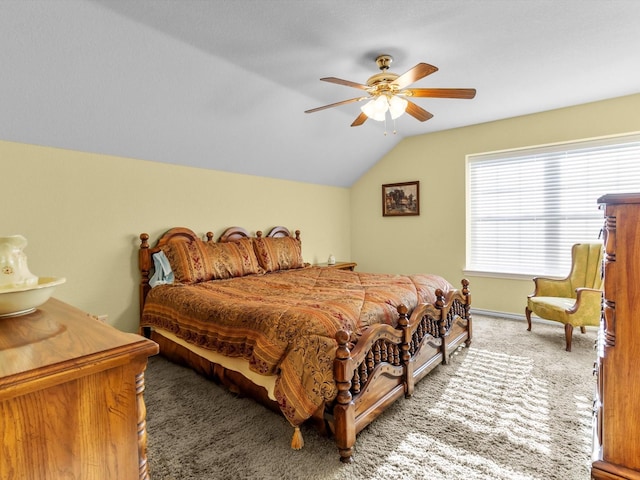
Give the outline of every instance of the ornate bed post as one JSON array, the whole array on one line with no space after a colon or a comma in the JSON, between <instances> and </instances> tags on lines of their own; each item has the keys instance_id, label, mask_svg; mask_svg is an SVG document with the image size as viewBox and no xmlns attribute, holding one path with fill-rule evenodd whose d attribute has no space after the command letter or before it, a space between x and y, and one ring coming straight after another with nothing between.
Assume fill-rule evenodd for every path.
<instances>
[{"instance_id":1,"label":"ornate bed post","mask_svg":"<svg viewBox=\"0 0 640 480\"><path fill-rule=\"evenodd\" d=\"M140 318L142 313L146 296L150 289L149 282L149 278L151 267L151 257L149 253L149 235L146 233L141 233L139 237L141 241L139 252L139 267L141 274L141 280L139 288L139 302Z\"/></svg>"},{"instance_id":2,"label":"ornate bed post","mask_svg":"<svg viewBox=\"0 0 640 480\"><path fill-rule=\"evenodd\" d=\"M442 289L436 289L435 294L436 297L435 306L438 310L439 314L439 317L437 321L438 329L438 334L442 341L441 344L442 353L443 357L442 362L444 364L449 364L449 357L448 346L446 341L447 327L447 314L448 313L444 312L445 300L444 293Z\"/></svg>"},{"instance_id":3,"label":"ornate bed post","mask_svg":"<svg viewBox=\"0 0 640 480\"><path fill-rule=\"evenodd\" d=\"M404 372L405 398L413 395L414 389L413 363L411 361L410 347L411 339L411 333L409 327L408 309L405 305L401 304L396 308L399 315L398 322L398 326L402 332L402 340L400 346L401 351L400 358L403 366Z\"/></svg>"},{"instance_id":4,"label":"ornate bed post","mask_svg":"<svg viewBox=\"0 0 640 480\"><path fill-rule=\"evenodd\" d=\"M335 425L335 434L341 462L346 463L352 463L353 446L356 438L355 425L355 408L350 390L352 385L351 380L353 372L351 354L348 345L350 338L350 334L343 330L339 330L336 335L336 339L338 346L334 363L334 375L338 391L336 399L336 404L333 410Z\"/></svg>"},{"instance_id":5,"label":"ornate bed post","mask_svg":"<svg viewBox=\"0 0 640 480\"><path fill-rule=\"evenodd\" d=\"M467 320L468 337L465 343L466 347L470 347L472 340L472 320L470 312L471 298L470 292L468 287L470 282L466 279L461 279L462 289L462 293L465 298L465 306L464 304L465 312L465 316Z\"/></svg>"}]
</instances>

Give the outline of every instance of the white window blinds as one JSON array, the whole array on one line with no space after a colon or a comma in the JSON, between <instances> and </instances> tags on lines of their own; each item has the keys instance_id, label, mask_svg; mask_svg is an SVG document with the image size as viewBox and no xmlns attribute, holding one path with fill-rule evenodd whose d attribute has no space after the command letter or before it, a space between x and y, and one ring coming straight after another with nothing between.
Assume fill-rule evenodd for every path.
<instances>
[{"instance_id":1,"label":"white window blinds","mask_svg":"<svg viewBox=\"0 0 640 480\"><path fill-rule=\"evenodd\" d=\"M606 193L640 192L640 134L488 154L471 155L467 157L467 270L480 273L564 276L569 273L571 258L571 245L581 241L597 241L603 224L603 214L598 208L597 199Z\"/></svg>"}]
</instances>

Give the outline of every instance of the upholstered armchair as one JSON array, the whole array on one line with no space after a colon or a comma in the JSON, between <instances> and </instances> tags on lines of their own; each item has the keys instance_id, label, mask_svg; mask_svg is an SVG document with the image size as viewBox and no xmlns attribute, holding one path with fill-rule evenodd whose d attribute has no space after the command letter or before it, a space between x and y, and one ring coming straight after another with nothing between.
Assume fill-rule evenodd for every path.
<instances>
[{"instance_id":1,"label":"upholstered armchair","mask_svg":"<svg viewBox=\"0 0 640 480\"><path fill-rule=\"evenodd\" d=\"M528 296L525 312L528 325L527 331L531 331L531 313L535 314L541 318L563 323L565 327L566 345L566 351L571 351L573 327L580 327L582 333L586 332L585 326L598 326L600 321L602 298L602 253L603 247L601 243L580 243L572 246L572 266L569 274L565 279L534 278L535 288L534 293Z\"/></svg>"}]
</instances>

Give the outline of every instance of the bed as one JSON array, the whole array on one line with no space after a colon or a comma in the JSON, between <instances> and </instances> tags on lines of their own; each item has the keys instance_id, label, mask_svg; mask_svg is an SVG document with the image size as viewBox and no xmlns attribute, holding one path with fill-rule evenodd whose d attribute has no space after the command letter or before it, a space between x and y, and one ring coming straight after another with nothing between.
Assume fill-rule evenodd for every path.
<instances>
[{"instance_id":1,"label":"bed","mask_svg":"<svg viewBox=\"0 0 640 480\"><path fill-rule=\"evenodd\" d=\"M309 265L302 260L300 231L290 232L286 227L275 227L266 236L259 232L253 237L242 227L228 228L216 242L211 231L201 238L188 228L178 227L166 231L152 247L147 233L141 234L139 251L141 332L159 344L161 354L172 361L186 365L237 393L250 397L283 414L293 427L292 448L302 448L303 441L299 426L306 422L335 439L341 462L351 462L357 434L400 397L410 397L416 383L439 365L448 363L451 354L458 348L470 344L472 336L469 284L464 278L458 290L441 277L427 274L401 275L363 273Z\"/></svg>"}]
</instances>

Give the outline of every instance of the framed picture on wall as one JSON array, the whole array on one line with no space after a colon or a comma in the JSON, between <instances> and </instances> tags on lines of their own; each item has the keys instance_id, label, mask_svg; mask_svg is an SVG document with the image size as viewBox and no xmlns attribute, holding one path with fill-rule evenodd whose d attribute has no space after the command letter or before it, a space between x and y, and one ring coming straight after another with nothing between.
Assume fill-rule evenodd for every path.
<instances>
[{"instance_id":1,"label":"framed picture on wall","mask_svg":"<svg viewBox=\"0 0 640 480\"><path fill-rule=\"evenodd\" d=\"M410 182L387 184L382 185L382 212L383 216L398 216L419 215L419 180Z\"/></svg>"}]
</instances>

